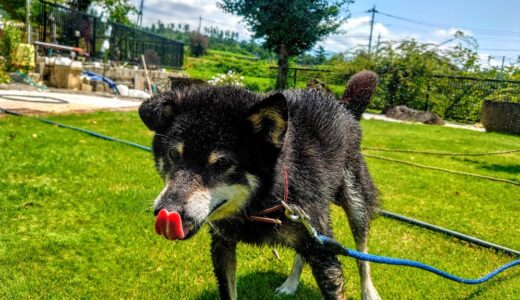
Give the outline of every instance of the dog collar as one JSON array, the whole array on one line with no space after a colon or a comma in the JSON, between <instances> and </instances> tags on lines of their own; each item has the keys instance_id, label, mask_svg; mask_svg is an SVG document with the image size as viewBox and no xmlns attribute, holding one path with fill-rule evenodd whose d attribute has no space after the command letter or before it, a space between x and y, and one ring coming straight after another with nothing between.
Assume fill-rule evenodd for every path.
<instances>
[{"instance_id":1,"label":"dog collar","mask_svg":"<svg viewBox=\"0 0 520 300\"><path fill-rule=\"evenodd\" d=\"M285 207L283 204L287 205L288 201L288 192L289 186L288 174L287 169L283 168L284 178L284 183L285 181L284 190L284 196L282 201L280 201L281 203L268 208L262 210L258 212L254 215L247 216L247 219L254 222L258 222L274 224L282 224L282 221L278 218L274 218L266 217L265 215L275 212L283 210Z\"/></svg>"}]
</instances>

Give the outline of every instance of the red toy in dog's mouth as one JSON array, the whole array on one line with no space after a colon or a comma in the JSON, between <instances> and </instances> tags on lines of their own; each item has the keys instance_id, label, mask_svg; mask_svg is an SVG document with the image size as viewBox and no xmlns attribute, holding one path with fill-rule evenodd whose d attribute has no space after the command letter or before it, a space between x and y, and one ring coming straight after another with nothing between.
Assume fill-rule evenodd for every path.
<instances>
[{"instance_id":1,"label":"red toy in dog's mouth","mask_svg":"<svg viewBox=\"0 0 520 300\"><path fill-rule=\"evenodd\" d=\"M169 212L165 209L162 209L157 216L155 223L155 230L157 234L162 235L167 239L172 240L180 239L184 239L186 232L183 230L181 216L175 211Z\"/></svg>"}]
</instances>

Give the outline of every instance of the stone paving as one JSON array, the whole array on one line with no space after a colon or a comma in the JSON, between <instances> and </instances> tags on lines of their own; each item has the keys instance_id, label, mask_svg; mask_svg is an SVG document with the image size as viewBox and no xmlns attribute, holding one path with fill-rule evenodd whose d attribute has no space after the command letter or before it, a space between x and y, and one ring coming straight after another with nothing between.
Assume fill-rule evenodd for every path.
<instances>
[{"instance_id":1,"label":"stone paving","mask_svg":"<svg viewBox=\"0 0 520 300\"><path fill-rule=\"evenodd\" d=\"M90 95L74 93L39 91L7 90L0 90L0 108L2 108L34 114L49 114L75 112L90 112L100 110L120 110L124 111L137 109L143 99L134 99L121 97L111 96Z\"/></svg>"}]
</instances>

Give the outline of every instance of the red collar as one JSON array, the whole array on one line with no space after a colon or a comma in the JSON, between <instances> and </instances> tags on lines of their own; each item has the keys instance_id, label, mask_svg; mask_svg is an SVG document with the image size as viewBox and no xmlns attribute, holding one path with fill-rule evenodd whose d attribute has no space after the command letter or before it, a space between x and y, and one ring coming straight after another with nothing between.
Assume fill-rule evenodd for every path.
<instances>
[{"instance_id":1,"label":"red collar","mask_svg":"<svg viewBox=\"0 0 520 300\"><path fill-rule=\"evenodd\" d=\"M247 217L250 221L256 222L260 222L274 224L280 224L283 222L279 219L272 218L268 217L265 217L264 215L277 211L281 210L285 207L281 204L277 204L277 205L264 209L258 212L254 215L251 215ZM287 203L288 201L288 184L289 186L288 174L287 170L284 168L283 170L285 182L284 191L284 195L283 202Z\"/></svg>"}]
</instances>

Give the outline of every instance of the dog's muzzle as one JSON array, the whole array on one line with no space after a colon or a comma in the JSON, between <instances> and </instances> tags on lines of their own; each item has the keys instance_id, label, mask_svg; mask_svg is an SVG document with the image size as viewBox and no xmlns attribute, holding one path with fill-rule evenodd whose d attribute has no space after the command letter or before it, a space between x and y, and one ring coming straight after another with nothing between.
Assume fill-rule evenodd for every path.
<instances>
[{"instance_id":1,"label":"dog's muzzle","mask_svg":"<svg viewBox=\"0 0 520 300\"><path fill-rule=\"evenodd\" d=\"M157 216L155 223L155 230L158 235L163 235L166 239L171 240L184 239L187 233L187 227L185 231L182 225L182 221L179 213L175 211L169 212L165 209L162 209Z\"/></svg>"}]
</instances>

